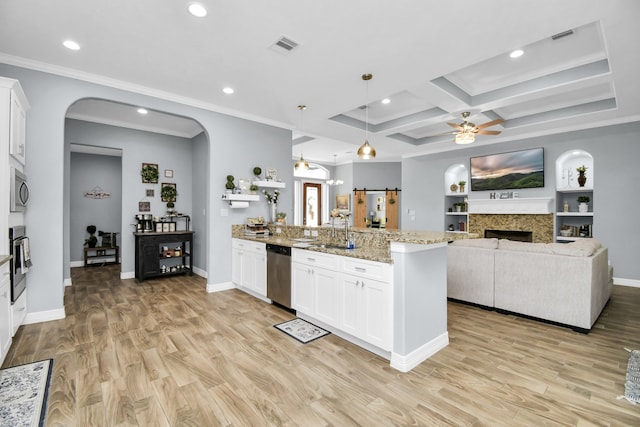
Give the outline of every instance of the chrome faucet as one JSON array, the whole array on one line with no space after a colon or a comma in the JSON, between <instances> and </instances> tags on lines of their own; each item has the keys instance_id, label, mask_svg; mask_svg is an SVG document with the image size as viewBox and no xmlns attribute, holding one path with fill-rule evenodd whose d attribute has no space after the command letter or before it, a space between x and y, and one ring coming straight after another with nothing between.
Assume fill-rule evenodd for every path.
<instances>
[{"instance_id":1,"label":"chrome faucet","mask_svg":"<svg viewBox=\"0 0 640 427\"><path fill-rule=\"evenodd\" d=\"M345 224L345 242L348 246L349 240L349 235L348 231L349 223L348 219L350 215L350 213L346 212L348 213L341 213L341 218L344 220Z\"/></svg>"}]
</instances>

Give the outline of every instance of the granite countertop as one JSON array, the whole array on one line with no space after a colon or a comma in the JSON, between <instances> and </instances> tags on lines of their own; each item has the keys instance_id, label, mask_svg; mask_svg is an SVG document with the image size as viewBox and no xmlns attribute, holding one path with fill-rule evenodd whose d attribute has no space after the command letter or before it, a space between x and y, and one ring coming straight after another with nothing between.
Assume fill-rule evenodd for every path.
<instances>
[{"instance_id":1,"label":"granite countertop","mask_svg":"<svg viewBox=\"0 0 640 427\"><path fill-rule=\"evenodd\" d=\"M245 235L241 227L233 228L232 237L248 240L314 251L386 263L393 263L390 250L390 242L421 244L425 245L430 244L443 243L458 239L477 238L475 234L428 231L376 230L361 228L350 229L356 236L356 249L337 248L334 246L344 246L340 240L328 238L326 234L330 231L324 228L318 228L320 235L317 239L297 237L302 234L304 227L296 226L281 226L281 235L273 234L266 237ZM335 247L324 247L325 244Z\"/></svg>"},{"instance_id":2,"label":"granite countertop","mask_svg":"<svg viewBox=\"0 0 640 427\"><path fill-rule=\"evenodd\" d=\"M0 253L0 266L4 265L7 262L12 258L12 255L1 255Z\"/></svg>"}]
</instances>

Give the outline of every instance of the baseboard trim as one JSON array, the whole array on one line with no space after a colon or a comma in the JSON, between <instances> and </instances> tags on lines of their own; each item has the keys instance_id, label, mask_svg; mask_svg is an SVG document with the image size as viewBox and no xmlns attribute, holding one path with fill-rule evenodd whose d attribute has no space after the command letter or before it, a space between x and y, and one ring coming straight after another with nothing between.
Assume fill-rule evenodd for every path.
<instances>
[{"instance_id":1,"label":"baseboard trim","mask_svg":"<svg viewBox=\"0 0 640 427\"><path fill-rule=\"evenodd\" d=\"M70 268L81 267L85 266L84 265L84 261L80 260L82 261L71 261L70 264Z\"/></svg>"},{"instance_id":2,"label":"baseboard trim","mask_svg":"<svg viewBox=\"0 0 640 427\"><path fill-rule=\"evenodd\" d=\"M222 291L234 289L236 288L235 284L232 283L234 282L221 282L223 283L213 284L207 283L206 290L207 293L219 292Z\"/></svg>"},{"instance_id":3,"label":"baseboard trim","mask_svg":"<svg viewBox=\"0 0 640 427\"><path fill-rule=\"evenodd\" d=\"M640 280L630 279L618 278L614 277L613 279L614 285L626 286L633 287L639 287L640 289Z\"/></svg>"},{"instance_id":4,"label":"baseboard trim","mask_svg":"<svg viewBox=\"0 0 640 427\"><path fill-rule=\"evenodd\" d=\"M65 278L63 283L65 287L70 286L72 286L72 279L70 278Z\"/></svg>"},{"instance_id":5,"label":"baseboard trim","mask_svg":"<svg viewBox=\"0 0 640 427\"><path fill-rule=\"evenodd\" d=\"M448 332L444 332L444 333L421 346L407 355L402 355L392 352L391 357L391 367L402 372L408 372L415 367L445 347L449 344Z\"/></svg>"},{"instance_id":6,"label":"baseboard trim","mask_svg":"<svg viewBox=\"0 0 640 427\"><path fill-rule=\"evenodd\" d=\"M120 278L123 279L131 279L135 278L135 272L121 272L120 274Z\"/></svg>"},{"instance_id":7,"label":"baseboard trim","mask_svg":"<svg viewBox=\"0 0 640 427\"><path fill-rule=\"evenodd\" d=\"M66 315L64 308L59 309L37 312L27 313L24 320L22 324L31 324L56 320L65 319Z\"/></svg>"},{"instance_id":8,"label":"baseboard trim","mask_svg":"<svg viewBox=\"0 0 640 427\"><path fill-rule=\"evenodd\" d=\"M193 267L193 273L201 277L206 278L208 277L207 272L197 267Z\"/></svg>"}]
</instances>

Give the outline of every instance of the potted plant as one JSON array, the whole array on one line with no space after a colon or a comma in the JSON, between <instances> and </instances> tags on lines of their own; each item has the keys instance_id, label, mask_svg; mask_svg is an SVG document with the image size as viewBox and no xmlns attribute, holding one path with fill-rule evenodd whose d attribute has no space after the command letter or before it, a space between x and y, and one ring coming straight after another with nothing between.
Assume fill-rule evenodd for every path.
<instances>
[{"instance_id":1,"label":"potted plant","mask_svg":"<svg viewBox=\"0 0 640 427\"><path fill-rule=\"evenodd\" d=\"M590 197L588 196L578 196L577 200L579 204L578 209L579 212L588 212L588 204L590 201Z\"/></svg>"},{"instance_id":2,"label":"potted plant","mask_svg":"<svg viewBox=\"0 0 640 427\"><path fill-rule=\"evenodd\" d=\"M461 180L458 182L459 190L462 194L465 190L466 181L465 180Z\"/></svg>"},{"instance_id":3,"label":"potted plant","mask_svg":"<svg viewBox=\"0 0 640 427\"><path fill-rule=\"evenodd\" d=\"M252 194L256 194L258 190L259 187L257 185L253 184L251 184L249 188L250 193Z\"/></svg>"},{"instance_id":4,"label":"potted plant","mask_svg":"<svg viewBox=\"0 0 640 427\"><path fill-rule=\"evenodd\" d=\"M86 245L91 248L95 248L97 244L97 238L95 235L95 233L97 229L95 225L90 225L86 227L86 229L89 234L89 238L86 239L85 242Z\"/></svg>"},{"instance_id":5,"label":"potted plant","mask_svg":"<svg viewBox=\"0 0 640 427\"><path fill-rule=\"evenodd\" d=\"M253 173L257 180L260 180L260 176L262 172L261 168L256 166L256 167L253 168Z\"/></svg>"},{"instance_id":6,"label":"potted plant","mask_svg":"<svg viewBox=\"0 0 640 427\"><path fill-rule=\"evenodd\" d=\"M587 179L585 174L587 169L589 169L584 165L577 167L576 170L579 174L578 179L579 186L582 187L585 185Z\"/></svg>"},{"instance_id":7,"label":"potted plant","mask_svg":"<svg viewBox=\"0 0 640 427\"><path fill-rule=\"evenodd\" d=\"M288 215L284 212L277 212L276 217L276 221L279 223L286 223L286 215Z\"/></svg>"},{"instance_id":8,"label":"potted plant","mask_svg":"<svg viewBox=\"0 0 640 427\"><path fill-rule=\"evenodd\" d=\"M161 197L163 201L166 201L167 205L167 209L169 212L173 211L174 206L174 202L176 201L177 194L177 190L175 186L171 185L163 185L161 192Z\"/></svg>"},{"instance_id":9,"label":"potted plant","mask_svg":"<svg viewBox=\"0 0 640 427\"><path fill-rule=\"evenodd\" d=\"M225 188L226 190L224 191L228 194L231 194L235 188L234 179L235 179L233 175L227 175L226 179Z\"/></svg>"},{"instance_id":10,"label":"potted plant","mask_svg":"<svg viewBox=\"0 0 640 427\"><path fill-rule=\"evenodd\" d=\"M455 202L453 205L456 212L462 212L462 209L464 205L464 202Z\"/></svg>"}]
</instances>

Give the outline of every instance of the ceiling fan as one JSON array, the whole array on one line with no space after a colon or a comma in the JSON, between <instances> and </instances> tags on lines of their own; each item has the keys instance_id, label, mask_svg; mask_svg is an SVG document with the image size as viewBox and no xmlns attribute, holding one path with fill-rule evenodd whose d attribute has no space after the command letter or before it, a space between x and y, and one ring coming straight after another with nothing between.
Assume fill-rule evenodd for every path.
<instances>
[{"instance_id":1,"label":"ceiling fan","mask_svg":"<svg viewBox=\"0 0 640 427\"><path fill-rule=\"evenodd\" d=\"M470 116L470 112L463 112L461 115L463 119L463 122L459 124L453 123L446 123L450 126L456 129L458 131L452 133L455 135L454 140L457 144L469 144L475 142L475 134L486 135L497 135L501 133L501 131L489 130L485 130L485 128L503 123L504 119L498 119L478 125L466 120Z\"/></svg>"}]
</instances>

